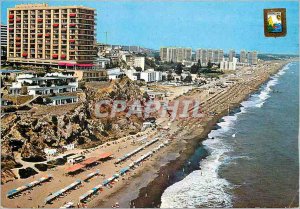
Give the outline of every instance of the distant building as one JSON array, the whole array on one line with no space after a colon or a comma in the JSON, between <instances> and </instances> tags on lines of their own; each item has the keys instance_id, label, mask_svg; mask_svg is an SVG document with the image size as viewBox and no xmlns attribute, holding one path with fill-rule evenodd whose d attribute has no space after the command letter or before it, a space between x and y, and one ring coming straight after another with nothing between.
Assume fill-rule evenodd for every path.
<instances>
[{"instance_id":1,"label":"distant building","mask_svg":"<svg viewBox=\"0 0 300 209\"><path fill-rule=\"evenodd\" d=\"M4 61L6 60L7 56L7 25L1 25L1 60Z\"/></svg>"},{"instance_id":2,"label":"distant building","mask_svg":"<svg viewBox=\"0 0 300 209\"><path fill-rule=\"evenodd\" d=\"M240 62L243 63L247 63L247 52L245 50L241 50L240 53Z\"/></svg>"},{"instance_id":3,"label":"distant building","mask_svg":"<svg viewBox=\"0 0 300 209\"><path fill-rule=\"evenodd\" d=\"M248 52L247 56L248 64L253 65L257 65L258 61L258 53L255 51L251 51L253 52Z\"/></svg>"},{"instance_id":4,"label":"distant building","mask_svg":"<svg viewBox=\"0 0 300 209\"><path fill-rule=\"evenodd\" d=\"M160 56L162 61L169 62L176 62L191 61L192 59L192 49L190 48L172 47L161 47L160 50Z\"/></svg>"},{"instance_id":5,"label":"distant building","mask_svg":"<svg viewBox=\"0 0 300 209\"><path fill-rule=\"evenodd\" d=\"M138 53L142 51L141 50L140 46L129 46L129 51L132 52Z\"/></svg>"},{"instance_id":6,"label":"distant building","mask_svg":"<svg viewBox=\"0 0 300 209\"><path fill-rule=\"evenodd\" d=\"M224 53L222 49L197 49L196 52L196 61L200 60L201 64L201 65L206 66L209 61L212 63L220 63L222 60L224 56Z\"/></svg>"},{"instance_id":7,"label":"distant building","mask_svg":"<svg viewBox=\"0 0 300 209\"><path fill-rule=\"evenodd\" d=\"M196 51L196 58L197 56L199 60L200 59L202 65L207 65L207 64L209 61L213 63L220 63L220 61L222 61L224 55L223 50L219 49L200 49Z\"/></svg>"},{"instance_id":8,"label":"distant building","mask_svg":"<svg viewBox=\"0 0 300 209\"><path fill-rule=\"evenodd\" d=\"M229 53L229 62L232 62L234 57L236 56L235 51L236 50L230 50Z\"/></svg>"}]
</instances>

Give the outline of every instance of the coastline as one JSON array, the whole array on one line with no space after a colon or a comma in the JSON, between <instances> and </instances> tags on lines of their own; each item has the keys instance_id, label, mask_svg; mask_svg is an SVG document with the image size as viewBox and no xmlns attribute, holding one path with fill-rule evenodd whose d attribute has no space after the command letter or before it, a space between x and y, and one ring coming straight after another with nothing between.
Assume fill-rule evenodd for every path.
<instances>
[{"instance_id":1,"label":"coastline","mask_svg":"<svg viewBox=\"0 0 300 209\"><path fill-rule=\"evenodd\" d=\"M223 111L219 113L205 123L202 130L198 130L194 129L190 130L189 135L184 137L186 141L184 148L181 146L182 144L177 142L168 147L168 150L172 148L173 153L165 152L174 155L175 152L178 157L169 160L166 164L159 164L167 158L167 156L155 156L153 165L145 165L144 171L149 167L156 168L156 171L152 170L148 175L138 174L132 182L109 196L106 201L101 200L88 206L93 207L111 207L115 202L119 202L122 207L130 207L130 201L134 202L134 206L139 208L146 207L160 207L160 199L162 194L166 188L176 182L169 181L168 176L173 174L181 168L182 168L187 159L193 154L201 142L205 140L210 131L214 128L216 124L221 118L227 114L227 109L223 109ZM269 81L274 74L281 70L284 66L292 61L287 61L281 62L280 66L274 69L270 69L267 76L263 77L253 84L246 94L242 94L237 102L233 103L229 103L229 108L232 110L239 107L241 102L245 101L263 85ZM151 179L149 182L149 175Z\"/></svg>"}]
</instances>

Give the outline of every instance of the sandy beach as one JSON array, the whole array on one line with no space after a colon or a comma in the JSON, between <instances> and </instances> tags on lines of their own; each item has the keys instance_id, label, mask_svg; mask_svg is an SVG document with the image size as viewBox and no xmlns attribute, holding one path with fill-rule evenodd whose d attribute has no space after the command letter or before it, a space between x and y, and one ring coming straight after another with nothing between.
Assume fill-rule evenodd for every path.
<instances>
[{"instance_id":1,"label":"sandy beach","mask_svg":"<svg viewBox=\"0 0 300 209\"><path fill-rule=\"evenodd\" d=\"M218 82L212 82L198 88L195 88L186 93L182 91L176 95L176 91L172 96L177 99L186 98L201 99L202 103L202 110L205 117L196 118L180 119L172 121L167 117L158 119L158 127L170 126L168 130L149 129L134 136L130 136L118 139L117 141L107 143L95 148L89 149L85 157L96 157L103 153L113 153L112 159L104 161L74 176L69 176L65 175L67 168L71 166L67 164L62 166L58 166L55 170L45 172L41 172L33 177L25 179L18 179L2 185L2 206L11 208L22 207L33 208L42 207L53 208L60 207L67 202L73 202L76 206L79 201L79 197L114 174L119 172L122 168L127 166L132 162L156 147L165 140L170 140L169 144L147 159L134 169L129 171L126 175L120 177L109 187L105 187L97 194L92 196L87 202L87 207L110 207L118 202L121 207L157 207L160 203L160 197L165 188L169 186L169 174L181 167L189 156L193 153L199 142L204 139L220 118L228 113L228 109L232 109L239 106L241 101L245 100L251 93L255 91L275 73L283 67L286 61L274 61L270 62L264 62L256 67L246 67L239 71L234 75L225 75L221 80L221 82L229 81L224 89L214 85ZM70 191L57 199L53 200L51 204L45 204L44 199L51 193L53 193L67 186L78 179L82 179L87 175L97 170L100 170L101 175L94 177L87 182L83 182L77 189ZM12 199L6 198L6 193L10 190L28 183L46 175L50 173L53 177L52 182L47 182L28 191L24 192ZM146 136L148 140L158 137L158 141L134 155L122 163L117 165L114 164L117 159L132 151L142 145L138 140ZM78 150L75 152L81 152L84 150Z\"/></svg>"}]
</instances>

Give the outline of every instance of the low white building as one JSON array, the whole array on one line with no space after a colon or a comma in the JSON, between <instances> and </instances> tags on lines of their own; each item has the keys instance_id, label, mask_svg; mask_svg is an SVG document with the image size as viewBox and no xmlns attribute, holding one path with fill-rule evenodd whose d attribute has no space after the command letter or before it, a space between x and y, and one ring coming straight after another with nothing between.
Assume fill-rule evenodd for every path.
<instances>
[{"instance_id":1,"label":"low white building","mask_svg":"<svg viewBox=\"0 0 300 209\"><path fill-rule=\"evenodd\" d=\"M124 75L126 74L119 68L114 68L112 69L108 69L107 72L109 80L114 80L119 78L123 76Z\"/></svg>"},{"instance_id":2,"label":"low white building","mask_svg":"<svg viewBox=\"0 0 300 209\"><path fill-rule=\"evenodd\" d=\"M57 105L71 104L74 103L78 102L78 97L76 96L56 96L52 97L49 97L49 98L51 101L50 105L56 106Z\"/></svg>"},{"instance_id":3,"label":"low white building","mask_svg":"<svg viewBox=\"0 0 300 209\"><path fill-rule=\"evenodd\" d=\"M237 65L237 61L238 59L234 57L232 59L234 60L231 62L227 60L224 58L223 59L220 63L220 69L223 70L236 70Z\"/></svg>"},{"instance_id":4,"label":"low white building","mask_svg":"<svg viewBox=\"0 0 300 209\"><path fill-rule=\"evenodd\" d=\"M75 145L73 142L72 144L65 145L62 147L68 150L72 150L75 149Z\"/></svg>"},{"instance_id":5,"label":"low white building","mask_svg":"<svg viewBox=\"0 0 300 209\"><path fill-rule=\"evenodd\" d=\"M101 56L97 58L96 61L100 68L104 68L102 69L106 68L106 65L109 64L110 64L110 59L108 58L106 58L102 56Z\"/></svg>"},{"instance_id":6,"label":"low white building","mask_svg":"<svg viewBox=\"0 0 300 209\"><path fill-rule=\"evenodd\" d=\"M79 154L75 154L77 155L74 155L67 157L67 163L72 164L80 162L84 160L85 158L85 156Z\"/></svg>"},{"instance_id":7,"label":"low white building","mask_svg":"<svg viewBox=\"0 0 300 209\"><path fill-rule=\"evenodd\" d=\"M20 75L16 77L16 82L13 82L12 85L9 90L11 95L19 95L21 92L22 87L26 87L27 89L27 94L30 95L36 96L37 95L46 95L54 93L58 93L71 92L77 91L78 86L78 82L77 78L72 75L72 73L67 74L57 73L47 73L46 75L41 77L35 74L20 74Z\"/></svg>"},{"instance_id":8,"label":"low white building","mask_svg":"<svg viewBox=\"0 0 300 209\"><path fill-rule=\"evenodd\" d=\"M44 148L44 151L46 155L55 155L57 153L57 149Z\"/></svg>"}]
</instances>

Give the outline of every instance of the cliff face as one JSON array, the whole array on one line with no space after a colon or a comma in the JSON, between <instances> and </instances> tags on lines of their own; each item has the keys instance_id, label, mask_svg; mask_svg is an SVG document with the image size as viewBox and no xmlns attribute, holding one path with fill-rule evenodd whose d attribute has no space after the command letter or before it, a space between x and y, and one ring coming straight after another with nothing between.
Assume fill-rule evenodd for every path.
<instances>
[{"instance_id":1,"label":"cliff face","mask_svg":"<svg viewBox=\"0 0 300 209\"><path fill-rule=\"evenodd\" d=\"M77 147L88 148L100 144L106 141L113 140L133 132L134 133L138 132L141 128L142 120L134 116L127 118L120 116L112 118L97 118L95 114L95 106L96 102L102 99L111 99L132 97L136 98L141 96L139 87L126 78L120 81L112 82L105 88L86 88L85 93L85 99L73 109L63 114L57 115L53 109L45 114L37 116L29 112L21 115L11 114L3 119L1 132L2 136L2 164L7 169L14 168L16 164L12 150L15 149L12 141L21 142L17 145L20 146L17 152L20 152L22 159L28 161L41 161L46 159L44 148L60 148L64 145L71 143L75 143ZM57 106L58 109L63 107Z\"/></svg>"}]
</instances>

